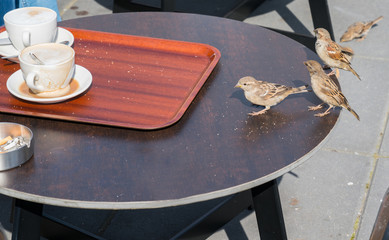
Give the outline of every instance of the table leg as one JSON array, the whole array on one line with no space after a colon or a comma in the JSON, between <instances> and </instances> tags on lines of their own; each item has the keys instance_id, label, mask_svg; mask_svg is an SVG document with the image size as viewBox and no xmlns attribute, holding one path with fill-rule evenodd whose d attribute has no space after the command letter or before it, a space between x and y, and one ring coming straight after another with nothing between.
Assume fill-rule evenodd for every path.
<instances>
[{"instance_id":1,"label":"table leg","mask_svg":"<svg viewBox=\"0 0 389 240\"><path fill-rule=\"evenodd\" d=\"M253 206L255 211L261 240L286 240L287 238L277 184L277 180L272 180L272 181L241 193L236 194L226 199L202 217L174 236L171 240L184 239L205 239L222 227L249 206Z\"/></svg>"},{"instance_id":2,"label":"table leg","mask_svg":"<svg viewBox=\"0 0 389 240\"><path fill-rule=\"evenodd\" d=\"M240 21L242 21L249 17L251 13L259 7L265 0L242 0L231 10L225 14L224 13L223 17Z\"/></svg>"},{"instance_id":3,"label":"table leg","mask_svg":"<svg viewBox=\"0 0 389 240\"><path fill-rule=\"evenodd\" d=\"M257 221L261 239L263 240L267 239L278 240L286 240L287 238L281 206L277 183L276 179L269 182L259 186L252 189L253 205L256 213Z\"/></svg>"},{"instance_id":4,"label":"table leg","mask_svg":"<svg viewBox=\"0 0 389 240\"><path fill-rule=\"evenodd\" d=\"M175 0L161 0L161 10L167 12L173 12L175 9Z\"/></svg>"},{"instance_id":5,"label":"table leg","mask_svg":"<svg viewBox=\"0 0 389 240\"><path fill-rule=\"evenodd\" d=\"M252 203L250 190L244 192L233 195L227 198L194 222L170 239L173 240L183 239L187 240L195 240L206 239L231 220L244 210L248 208Z\"/></svg>"},{"instance_id":6,"label":"table leg","mask_svg":"<svg viewBox=\"0 0 389 240\"><path fill-rule=\"evenodd\" d=\"M335 40L332 26L328 4L327 0L309 0L310 9L314 28L320 28L318 27L325 28L330 34L332 39Z\"/></svg>"},{"instance_id":7,"label":"table leg","mask_svg":"<svg viewBox=\"0 0 389 240\"><path fill-rule=\"evenodd\" d=\"M102 240L103 238L76 227L54 218L43 214L43 205L41 204L15 199L14 204L12 240L36 239L40 239L40 236L50 239L84 239L82 240L97 239Z\"/></svg>"},{"instance_id":8,"label":"table leg","mask_svg":"<svg viewBox=\"0 0 389 240\"><path fill-rule=\"evenodd\" d=\"M161 8L157 7L149 6L136 3L131 2L133 1L127 0L114 0L113 7L113 13L125 12L132 11L134 12L139 11L158 11L173 12L175 9L175 0L161 0Z\"/></svg>"},{"instance_id":9,"label":"table leg","mask_svg":"<svg viewBox=\"0 0 389 240\"><path fill-rule=\"evenodd\" d=\"M157 7L155 7L131 2L133 1L127 0L114 0L113 3L113 13L129 12L148 11L161 11L161 8Z\"/></svg>"},{"instance_id":10,"label":"table leg","mask_svg":"<svg viewBox=\"0 0 389 240\"><path fill-rule=\"evenodd\" d=\"M15 200L14 205L13 221L13 225L12 240L35 239L40 239L40 216L42 216L43 209L42 205L20 200Z\"/></svg>"}]
</instances>

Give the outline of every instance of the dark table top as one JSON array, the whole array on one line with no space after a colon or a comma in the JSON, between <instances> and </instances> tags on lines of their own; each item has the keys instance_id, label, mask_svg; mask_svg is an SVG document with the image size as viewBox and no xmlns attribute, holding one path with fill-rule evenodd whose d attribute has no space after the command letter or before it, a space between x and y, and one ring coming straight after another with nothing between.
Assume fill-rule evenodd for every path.
<instances>
[{"instance_id":1,"label":"dark table top","mask_svg":"<svg viewBox=\"0 0 389 240\"><path fill-rule=\"evenodd\" d=\"M242 90L234 88L239 78L250 75L263 80L293 86L310 84L310 78L303 61L310 59L319 60L315 53L298 43L281 35L258 26L221 18L191 14L175 13L125 13L90 17L60 22L59 26L203 43L219 48L222 56L218 64L182 118L175 125L159 130L146 131L24 116L0 113L2 121L16 122L30 127L35 135L35 153L32 159L20 167L6 171L0 172L0 193L25 200L54 205L84 208L111 209L151 208L185 204L225 196L251 188L274 179L291 170L307 159L319 148L335 125L339 116L339 109L324 118L316 118L306 107L321 103L313 93L290 96L263 115L252 117L246 114L263 108L251 105L245 98ZM5 86L5 78L1 84Z\"/></svg>"}]
</instances>

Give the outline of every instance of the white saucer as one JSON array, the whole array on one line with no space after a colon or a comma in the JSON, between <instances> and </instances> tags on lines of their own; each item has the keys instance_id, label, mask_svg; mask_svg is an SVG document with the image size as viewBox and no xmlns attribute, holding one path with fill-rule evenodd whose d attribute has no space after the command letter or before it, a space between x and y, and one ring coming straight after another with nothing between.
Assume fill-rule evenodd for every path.
<instances>
[{"instance_id":1,"label":"white saucer","mask_svg":"<svg viewBox=\"0 0 389 240\"><path fill-rule=\"evenodd\" d=\"M71 46L74 42L74 37L72 33L64 28L58 27L58 30L55 42L58 43L62 41L69 41L69 44L67 45ZM9 56L18 55L19 53L19 51L12 46L14 45L4 45L0 46L0 55L5 56ZM0 33L0 39L3 38L8 38L8 35L7 31L4 31Z\"/></svg>"},{"instance_id":2,"label":"white saucer","mask_svg":"<svg viewBox=\"0 0 389 240\"><path fill-rule=\"evenodd\" d=\"M73 79L77 80L79 85L77 89L73 92L67 95L62 96L58 97L48 98L44 98L32 97L28 95L24 94L20 92L20 86L25 83L22 74L21 69L12 74L8 79L6 84L9 92L16 97L27 101L39 103L45 103L45 104L61 102L72 98L81 94L89 88L92 83L92 75L87 69L82 66L76 65L75 72Z\"/></svg>"}]
</instances>

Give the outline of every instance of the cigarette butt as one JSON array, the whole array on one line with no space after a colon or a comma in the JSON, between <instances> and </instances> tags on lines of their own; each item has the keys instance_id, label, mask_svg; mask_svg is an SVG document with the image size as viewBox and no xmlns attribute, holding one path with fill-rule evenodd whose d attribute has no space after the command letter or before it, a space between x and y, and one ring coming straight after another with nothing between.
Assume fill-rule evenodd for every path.
<instances>
[{"instance_id":1,"label":"cigarette butt","mask_svg":"<svg viewBox=\"0 0 389 240\"><path fill-rule=\"evenodd\" d=\"M11 136L7 136L7 137L0 140L0 145L2 145L6 143L10 140L12 140L12 137Z\"/></svg>"}]
</instances>

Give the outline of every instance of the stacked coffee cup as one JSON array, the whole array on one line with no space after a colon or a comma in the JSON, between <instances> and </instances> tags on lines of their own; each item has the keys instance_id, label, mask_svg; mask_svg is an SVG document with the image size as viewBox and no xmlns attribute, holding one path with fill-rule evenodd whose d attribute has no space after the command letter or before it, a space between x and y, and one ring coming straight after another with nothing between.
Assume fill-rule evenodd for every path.
<instances>
[{"instance_id":1,"label":"stacked coffee cup","mask_svg":"<svg viewBox=\"0 0 389 240\"><path fill-rule=\"evenodd\" d=\"M67 45L55 42L58 32L56 12L50 9L41 7L28 7L12 10L4 15L4 21L6 30L9 38L12 44L19 53L18 56L23 77L27 85L33 93L45 97L57 97L67 94L70 90L70 82L74 74L75 68L75 61L74 63L75 53L73 48Z\"/></svg>"}]
</instances>

